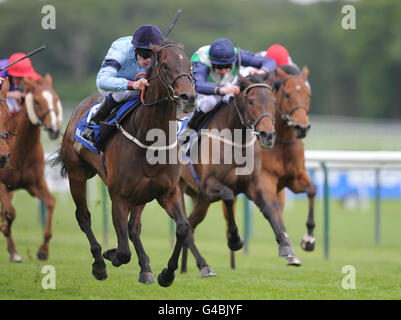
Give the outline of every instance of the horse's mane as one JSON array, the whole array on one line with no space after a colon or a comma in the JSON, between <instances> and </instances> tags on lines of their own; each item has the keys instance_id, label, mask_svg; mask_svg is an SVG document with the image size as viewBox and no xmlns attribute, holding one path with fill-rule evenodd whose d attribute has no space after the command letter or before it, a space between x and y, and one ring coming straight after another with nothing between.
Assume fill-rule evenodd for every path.
<instances>
[{"instance_id":1,"label":"horse's mane","mask_svg":"<svg viewBox=\"0 0 401 320\"><path fill-rule=\"evenodd\" d=\"M150 79L153 72L155 60L156 60L156 56L155 53L152 57L150 65L146 73L146 78L149 79ZM163 39L160 44L160 47L167 45L175 45L175 43L171 40L167 39Z\"/></svg>"},{"instance_id":2,"label":"horse's mane","mask_svg":"<svg viewBox=\"0 0 401 320\"><path fill-rule=\"evenodd\" d=\"M299 68L293 65L282 65L278 68L280 68L288 74L292 76L297 76L301 73L301 69L300 71ZM278 90L281 86L283 82L282 80L275 80L273 83L273 91L274 91Z\"/></svg>"},{"instance_id":3,"label":"horse's mane","mask_svg":"<svg viewBox=\"0 0 401 320\"><path fill-rule=\"evenodd\" d=\"M293 75L295 76L300 74L301 73L301 69L300 71L299 68L293 65L283 65L278 68L280 68L288 74Z\"/></svg>"}]
</instances>

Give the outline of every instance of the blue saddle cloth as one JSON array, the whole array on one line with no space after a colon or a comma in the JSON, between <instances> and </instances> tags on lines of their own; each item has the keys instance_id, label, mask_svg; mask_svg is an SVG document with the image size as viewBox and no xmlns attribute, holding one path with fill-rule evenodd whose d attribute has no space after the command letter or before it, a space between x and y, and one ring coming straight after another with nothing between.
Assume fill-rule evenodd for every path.
<instances>
[{"instance_id":1,"label":"blue saddle cloth","mask_svg":"<svg viewBox=\"0 0 401 320\"><path fill-rule=\"evenodd\" d=\"M94 143L83 138L82 135L89 122L98 109L100 103L96 103L86 112L81 120L77 123L74 134L74 138L83 145L90 150L98 154L100 153L99 146L102 142L100 136L100 126L96 125L92 126L95 134L95 143ZM118 121L139 101L140 97L136 97L136 98L126 101L118 110L115 116L106 123L112 125Z\"/></svg>"}]
</instances>

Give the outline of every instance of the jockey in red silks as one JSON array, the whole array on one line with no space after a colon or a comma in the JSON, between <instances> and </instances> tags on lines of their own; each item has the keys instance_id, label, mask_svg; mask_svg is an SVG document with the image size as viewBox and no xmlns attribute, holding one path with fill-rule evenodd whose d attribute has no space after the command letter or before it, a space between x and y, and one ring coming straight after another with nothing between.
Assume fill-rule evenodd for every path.
<instances>
[{"instance_id":1,"label":"jockey in red silks","mask_svg":"<svg viewBox=\"0 0 401 320\"><path fill-rule=\"evenodd\" d=\"M41 75L35 71L32 65L30 58L28 57L13 65L5 69L0 72L0 78L9 77L10 87L9 91L7 94L7 103L9 107L12 114L16 113L20 110L18 105L22 103L22 98L24 98L24 95L22 87L24 77L27 77L32 80L36 80L42 77ZM0 69L7 65L12 63L18 60L26 55L25 53L14 53L7 59L0 60Z\"/></svg>"},{"instance_id":2,"label":"jockey in red silks","mask_svg":"<svg viewBox=\"0 0 401 320\"><path fill-rule=\"evenodd\" d=\"M149 69L153 52L150 45L159 45L164 38L162 33L156 26L150 25L143 25L136 30L133 35L120 38L113 42L109 50L104 59L97 76L96 82L99 92L104 98L100 105L98 110L94 115L82 135L82 137L93 142L95 137L91 125L97 125L108 116L113 109L123 102L132 99L140 94L140 92L144 87L149 85L148 81L144 78L135 80L138 73L145 72Z\"/></svg>"},{"instance_id":3,"label":"jockey in red silks","mask_svg":"<svg viewBox=\"0 0 401 320\"><path fill-rule=\"evenodd\" d=\"M279 67L285 65L287 65L295 68L299 70L301 70L299 68L294 62L291 58L291 57L287 49L283 46L279 44L272 44L266 51L262 51L256 54L259 56L264 56L274 60L276 63L278 68ZM245 69L241 69L241 75L246 76L247 76L252 69L253 68L243 68ZM306 85L310 88L310 84L308 80L306 80Z\"/></svg>"}]
</instances>

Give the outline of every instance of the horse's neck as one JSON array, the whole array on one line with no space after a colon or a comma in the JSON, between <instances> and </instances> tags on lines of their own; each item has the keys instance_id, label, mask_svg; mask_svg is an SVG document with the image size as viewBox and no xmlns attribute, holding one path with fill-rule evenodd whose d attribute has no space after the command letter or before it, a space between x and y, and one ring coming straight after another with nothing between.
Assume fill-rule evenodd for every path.
<instances>
[{"instance_id":1,"label":"horse's neck","mask_svg":"<svg viewBox=\"0 0 401 320\"><path fill-rule=\"evenodd\" d=\"M21 145L21 150L29 150L33 146L40 142L40 136L41 134L40 127L31 123L27 115L23 113L25 111L21 111L14 119L13 129L17 135L16 143L16 147L19 148L18 146Z\"/></svg>"},{"instance_id":2,"label":"horse's neck","mask_svg":"<svg viewBox=\"0 0 401 320\"><path fill-rule=\"evenodd\" d=\"M222 110L216 114L216 118L215 116L216 122L216 126L219 130L226 129L233 131L236 129L246 129L242 124L234 105L234 102L230 102L228 105L224 106ZM243 114L243 110L239 107L240 109L240 113Z\"/></svg>"},{"instance_id":3,"label":"horse's neck","mask_svg":"<svg viewBox=\"0 0 401 320\"><path fill-rule=\"evenodd\" d=\"M167 144L170 139L169 135L170 133L170 125L174 125L174 131L175 129L175 123L171 123L176 120L176 115L177 109L176 105L172 102L163 102L150 106L140 106L135 114L134 113L129 122L129 126L134 129L136 138L143 142L146 142L146 137L149 131L155 129L163 131L166 134ZM175 138L175 130L173 133Z\"/></svg>"}]
</instances>

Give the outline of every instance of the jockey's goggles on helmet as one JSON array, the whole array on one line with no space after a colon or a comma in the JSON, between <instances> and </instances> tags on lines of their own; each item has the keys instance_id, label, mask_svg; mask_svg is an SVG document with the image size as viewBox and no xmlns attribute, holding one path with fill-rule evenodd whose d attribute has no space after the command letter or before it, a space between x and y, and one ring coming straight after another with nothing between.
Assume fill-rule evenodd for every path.
<instances>
[{"instance_id":1,"label":"jockey's goggles on helmet","mask_svg":"<svg viewBox=\"0 0 401 320\"><path fill-rule=\"evenodd\" d=\"M212 66L216 69L232 69L232 64L225 64L219 65L215 64Z\"/></svg>"},{"instance_id":2,"label":"jockey's goggles on helmet","mask_svg":"<svg viewBox=\"0 0 401 320\"><path fill-rule=\"evenodd\" d=\"M146 59L151 58L153 54L153 51L151 50L139 48L136 48L135 50L136 54L138 54L141 58Z\"/></svg>"}]
</instances>

